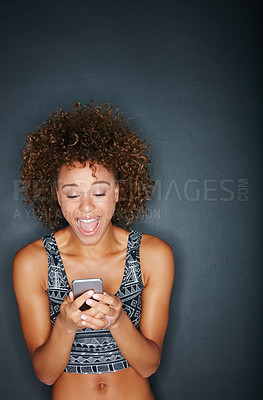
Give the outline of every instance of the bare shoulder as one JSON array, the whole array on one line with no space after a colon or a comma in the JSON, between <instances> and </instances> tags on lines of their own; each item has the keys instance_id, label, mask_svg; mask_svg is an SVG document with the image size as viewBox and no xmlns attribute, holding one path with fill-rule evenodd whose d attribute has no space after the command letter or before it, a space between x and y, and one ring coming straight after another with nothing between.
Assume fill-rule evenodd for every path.
<instances>
[{"instance_id":1,"label":"bare shoulder","mask_svg":"<svg viewBox=\"0 0 263 400\"><path fill-rule=\"evenodd\" d=\"M171 248L168 243L161 239L155 236L146 234L142 234L141 247L141 257L144 259L148 258L147 259L151 261L154 260L172 261L174 259L173 252Z\"/></svg>"},{"instance_id":2,"label":"bare shoulder","mask_svg":"<svg viewBox=\"0 0 263 400\"><path fill-rule=\"evenodd\" d=\"M153 235L143 234L142 237L140 249L140 256L142 272L146 283L151 277L161 278L159 277L165 278L166 275L168 279L173 279L174 275L174 255L172 250L169 244L163 240Z\"/></svg>"},{"instance_id":3,"label":"bare shoulder","mask_svg":"<svg viewBox=\"0 0 263 400\"><path fill-rule=\"evenodd\" d=\"M22 280L30 279L30 281L36 279L43 282L45 279L45 273L47 270L47 255L43 243L41 239L37 239L29 244L22 248L15 254L13 262L13 277L14 289L16 289L16 285Z\"/></svg>"},{"instance_id":4,"label":"bare shoulder","mask_svg":"<svg viewBox=\"0 0 263 400\"><path fill-rule=\"evenodd\" d=\"M38 239L34 241L25 246L19 250L17 252L14 257L14 265L21 264L30 266L33 262L34 263L34 265L36 260L40 261L41 259L46 258L46 252L43 243L41 239Z\"/></svg>"}]
</instances>

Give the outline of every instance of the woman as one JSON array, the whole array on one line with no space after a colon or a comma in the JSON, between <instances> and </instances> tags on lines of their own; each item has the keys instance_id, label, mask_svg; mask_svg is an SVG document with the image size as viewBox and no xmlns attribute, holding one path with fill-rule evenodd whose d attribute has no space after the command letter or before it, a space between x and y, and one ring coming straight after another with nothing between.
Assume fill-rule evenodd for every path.
<instances>
[{"instance_id":1,"label":"woman","mask_svg":"<svg viewBox=\"0 0 263 400\"><path fill-rule=\"evenodd\" d=\"M118 109L105 104L97 107L93 102L92 106L76 104L73 111L67 112L61 110L54 114L35 132L29 135L23 155L21 174L22 187L38 218L55 232L44 236L21 249L14 258L13 271L13 283L18 304L23 334L29 350L34 370L38 378L47 385L53 385L52 400L114 399L141 400L154 399L147 378L156 371L160 362L163 342L168 323L169 305L174 276L173 254L167 243L153 236L126 229L141 214L146 214L146 202L151 197L153 182L149 175L149 149L147 144L129 128ZM99 294L90 289L74 300L72 289L72 280L86 278L101 278L103 282L103 293ZM68 225L58 231L62 220L67 221ZM90 308L82 312L80 308L85 302Z\"/></svg>"}]
</instances>

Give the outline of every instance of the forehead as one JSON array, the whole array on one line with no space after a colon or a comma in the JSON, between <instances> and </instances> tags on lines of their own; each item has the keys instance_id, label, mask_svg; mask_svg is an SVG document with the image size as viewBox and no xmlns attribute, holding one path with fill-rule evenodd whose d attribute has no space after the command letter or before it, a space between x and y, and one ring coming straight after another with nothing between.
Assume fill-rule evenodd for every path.
<instances>
[{"instance_id":1,"label":"forehead","mask_svg":"<svg viewBox=\"0 0 263 400\"><path fill-rule=\"evenodd\" d=\"M99 180L111 181L114 180L113 173L101 165L97 164L94 164L95 168L95 175L87 163L84 167L78 163L73 166L69 166L63 165L59 172L58 179L58 183L62 184L66 182L75 183L79 184L80 183L88 182L93 183Z\"/></svg>"}]
</instances>

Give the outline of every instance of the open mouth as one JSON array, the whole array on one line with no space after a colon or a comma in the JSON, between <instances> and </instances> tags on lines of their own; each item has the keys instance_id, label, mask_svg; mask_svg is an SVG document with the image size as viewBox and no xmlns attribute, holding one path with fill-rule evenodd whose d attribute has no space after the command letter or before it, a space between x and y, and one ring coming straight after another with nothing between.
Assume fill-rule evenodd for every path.
<instances>
[{"instance_id":1,"label":"open mouth","mask_svg":"<svg viewBox=\"0 0 263 400\"><path fill-rule=\"evenodd\" d=\"M77 225L81 233L85 235L92 235L96 233L99 227L101 219L101 217L95 217L93 218L88 218L82 219L78 218L76 219Z\"/></svg>"}]
</instances>

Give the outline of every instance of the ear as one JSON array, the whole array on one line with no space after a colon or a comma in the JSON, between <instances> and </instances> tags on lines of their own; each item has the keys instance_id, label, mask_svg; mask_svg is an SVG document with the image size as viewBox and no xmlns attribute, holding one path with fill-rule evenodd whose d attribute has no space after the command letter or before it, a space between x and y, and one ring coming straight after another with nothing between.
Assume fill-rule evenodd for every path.
<instances>
[{"instance_id":1,"label":"ear","mask_svg":"<svg viewBox=\"0 0 263 400\"><path fill-rule=\"evenodd\" d=\"M115 201L118 202L119 198L119 183L116 183L115 186Z\"/></svg>"}]
</instances>

